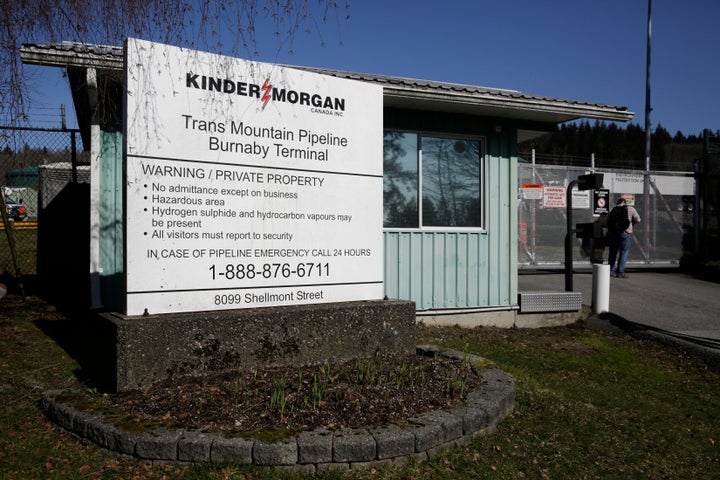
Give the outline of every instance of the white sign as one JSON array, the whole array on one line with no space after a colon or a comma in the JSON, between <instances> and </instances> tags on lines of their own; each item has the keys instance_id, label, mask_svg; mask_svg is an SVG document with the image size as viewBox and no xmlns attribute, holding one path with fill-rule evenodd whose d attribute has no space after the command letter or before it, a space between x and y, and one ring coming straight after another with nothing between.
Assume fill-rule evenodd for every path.
<instances>
[{"instance_id":1,"label":"white sign","mask_svg":"<svg viewBox=\"0 0 720 480\"><path fill-rule=\"evenodd\" d=\"M590 190L579 190L576 188L574 188L571 193L572 199L572 203L573 209L589 209L591 204L590 199Z\"/></svg>"},{"instance_id":2,"label":"white sign","mask_svg":"<svg viewBox=\"0 0 720 480\"><path fill-rule=\"evenodd\" d=\"M644 178L642 174L628 173L611 173L605 182L605 186L615 193L635 193L642 194L643 192Z\"/></svg>"},{"instance_id":3,"label":"white sign","mask_svg":"<svg viewBox=\"0 0 720 480\"><path fill-rule=\"evenodd\" d=\"M126 314L134 315L375 299L383 298L382 194L382 87L288 68L129 39L126 45Z\"/></svg>"},{"instance_id":4,"label":"white sign","mask_svg":"<svg viewBox=\"0 0 720 480\"><path fill-rule=\"evenodd\" d=\"M528 200L543 200L543 186L540 184L523 184L522 192L523 194L523 199Z\"/></svg>"},{"instance_id":5,"label":"white sign","mask_svg":"<svg viewBox=\"0 0 720 480\"><path fill-rule=\"evenodd\" d=\"M566 208L566 191L565 187L559 186L543 186L543 208Z\"/></svg>"},{"instance_id":6,"label":"white sign","mask_svg":"<svg viewBox=\"0 0 720 480\"><path fill-rule=\"evenodd\" d=\"M622 173L605 173L604 186L616 194L624 193L635 194L642 194L644 187L644 177L642 174ZM659 175L653 174L651 178L662 195L694 195L694 180L692 176L665 175ZM653 196L655 193L655 189L651 187L650 192Z\"/></svg>"}]
</instances>

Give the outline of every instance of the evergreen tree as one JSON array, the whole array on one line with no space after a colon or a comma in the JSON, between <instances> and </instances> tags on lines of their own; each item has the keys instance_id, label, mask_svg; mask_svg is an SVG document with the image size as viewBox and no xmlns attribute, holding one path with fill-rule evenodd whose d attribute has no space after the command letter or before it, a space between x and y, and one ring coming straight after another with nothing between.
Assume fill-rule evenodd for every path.
<instances>
[{"instance_id":1,"label":"evergreen tree","mask_svg":"<svg viewBox=\"0 0 720 480\"><path fill-rule=\"evenodd\" d=\"M573 165L574 164L588 164L591 154L595 156L596 166L637 169L645 169L645 130L638 124L629 124L623 127L616 124L597 121L592 125L587 121L562 124L556 127L554 132L521 144L519 150L522 156L529 156L529 152L534 149L540 163ZM687 137L679 130L674 137L659 123L651 136L651 170L674 170L691 171L695 160L701 155L702 136L691 135Z\"/></svg>"}]
</instances>

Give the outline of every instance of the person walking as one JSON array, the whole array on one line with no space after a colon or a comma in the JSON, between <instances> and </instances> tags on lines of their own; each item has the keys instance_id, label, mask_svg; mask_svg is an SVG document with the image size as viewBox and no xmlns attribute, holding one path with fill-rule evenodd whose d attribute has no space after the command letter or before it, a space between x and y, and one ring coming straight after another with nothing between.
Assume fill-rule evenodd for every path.
<instances>
[{"instance_id":1,"label":"person walking","mask_svg":"<svg viewBox=\"0 0 720 480\"><path fill-rule=\"evenodd\" d=\"M607 237L609 241L609 262L612 276L619 278L627 278L625 271L625 266L631 243L631 239L634 225L641 222L641 218L634 207L627 205L626 199L622 198L617 200L616 205L608 216L608 230Z\"/></svg>"}]
</instances>

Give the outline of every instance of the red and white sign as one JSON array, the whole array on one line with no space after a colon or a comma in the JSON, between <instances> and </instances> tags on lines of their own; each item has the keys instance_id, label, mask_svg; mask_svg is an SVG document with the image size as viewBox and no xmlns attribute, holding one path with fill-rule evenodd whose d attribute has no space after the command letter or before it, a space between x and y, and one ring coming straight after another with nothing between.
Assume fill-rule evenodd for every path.
<instances>
[{"instance_id":1,"label":"red and white sign","mask_svg":"<svg viewBox=\"0 0 720 480\"><path fill-rule=\"evenodd\" d=\"M543 189L543 208L566 208L566 189L561 186L545 186Z\"/></svg>"},{"instance_id":2,"label":"red and white sign","mask_svg":"<svg viewBox=\"0 0 720 480\"><path fill-rule=\"evenodd\" d=\"M543 188L542 184L523 184L522 191L523 199L528 200L543 200Z\"/></svg>"}]
</instances>

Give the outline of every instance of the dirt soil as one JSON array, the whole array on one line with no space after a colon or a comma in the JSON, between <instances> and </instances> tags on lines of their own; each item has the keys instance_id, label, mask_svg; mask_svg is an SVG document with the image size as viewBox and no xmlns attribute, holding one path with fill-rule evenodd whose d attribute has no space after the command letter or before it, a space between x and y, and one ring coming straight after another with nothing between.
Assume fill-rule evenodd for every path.
<instances>
[{"instance_id":1,"label":"dirt soil","mask_svg":"<svg viewBox=\"0 0 720 480\"><path fill-rule=\"evenodd\" d=\"M291 367L253 370L201 378L188 378L167 382L142 391L109 395L109 401L114 407L141 420L160 420L164 423L199 429L233 431L311 430L323 427L333 429L374 426L398 421L429 410L445 408L461 403L469 392L479 387L482 378L467 361L413 355L409 356L390 356L361 359L337 366L329 364L313 367Z\"/></svg>"}]
</instances>

